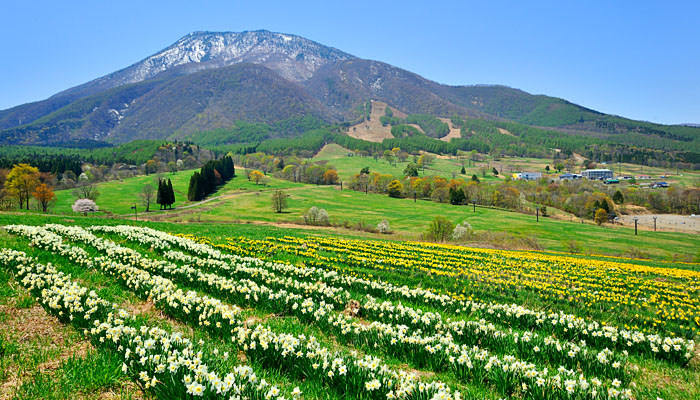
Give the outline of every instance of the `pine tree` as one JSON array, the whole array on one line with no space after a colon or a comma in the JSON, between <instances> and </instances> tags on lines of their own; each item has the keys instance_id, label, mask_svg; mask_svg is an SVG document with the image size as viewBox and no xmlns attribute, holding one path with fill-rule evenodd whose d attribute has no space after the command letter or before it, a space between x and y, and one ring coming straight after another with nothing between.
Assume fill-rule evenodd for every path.
<instances>
[{"instance_id":1,"label":"pine tree","mask_svg":"<svg viewBox=\"0 0 700 400\"><path fill-rule=\"evenodd\" d=\"M614 194L612 200L617 204L623 204L624 202L624 197L620 191L618 189Z\"/></svg>"},{"instance_id":2,"label":"pine tree","mask_svg":"<svg viewBox=\"0 0 700 400\"><path fill-rule=\"evenodd\" d=\"M157 204L159 204L161 211L164 207L165 203L165 197L163 181L160 178L158 181L158 187L157 191L156 200Z\"/></svg>"},{"instance_id":3,"label":"pine tree","mask_svg":"<svg viewBox=\"0 0 700 400\"><path fill-rule=\"evenodd\" d=\"M188 194L187 196L189 201L195 201L197 195L199 179L199 172L194 172L190 179L189 185L188 188Z\"/></svg>"},{"instance_id":4,"label":"pine tree","mask_svg":"<svg viewBox=\"0 0 700 400\"><path fill-rule=\"evenodd\" d=\"M196 200L199 201L204 199L208 193L206 191L206 181L204 175L200 174L198 177L196 188ZM210 171L212 171L211 175L213 176L213 169Z\"/></svg>"},{"instance_id":5,"label":"pine tree","mask_svg":"<svg viewBox=\"0 0 700 400\"><path fill-rule=\"evenodd\" d=\"M167 183L168 193L168 197L167 202L168 208L172 209L172 204L176 203L175 202L175 196L172 184L170 179L169 178Z\"/></svg>"}]
</instances>

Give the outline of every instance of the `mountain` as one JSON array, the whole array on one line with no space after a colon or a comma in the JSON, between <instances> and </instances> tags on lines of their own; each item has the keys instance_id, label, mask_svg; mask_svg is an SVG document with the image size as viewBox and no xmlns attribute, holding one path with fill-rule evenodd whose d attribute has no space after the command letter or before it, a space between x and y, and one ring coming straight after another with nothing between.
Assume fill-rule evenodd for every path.
<instances>
[{"instance_id":1,"label":"mountain","mask_svg":"<svg viewBox=\"0 0 700 400\"><path fill-rule=\"evenodd\" d=\"M154 79L161 80L241 63L251 63L264 65L291 82L299 82L310 78L315 71L327 64L340 60L355 58L354 56L295 35L282 34L261 30L236 33L232 32L195 32L185 36L172 45L155 54L128 67L86 83L63 91L46 100L26 104L0 111L0 130L31 123L79 99L95 95L116 87L143 82Z\"/></svg>"},{"instance_id":2,"label":"mountain","mask_svg":"<svg viewBox=\"0 0 700 400\"><path fill-rule=\"evenodd\" d=\"M194 140L202 132L260 123L285 132L265 133L265 137L288 136L302 131L299 127L316 126L320 123L353 125L365 117L364 104L370 99L382 101L406 114L427 114L441 118L468 117L500 123L514 123L550 130L555 137L587 137L622 145L634 145L652 149L700 151L700 128L686 125L661 125L604 114L554 97L530 94L520 90L496 85L450 86L431 81L409 71L378 61L366 60L298 36L261 30L242 32L195 32L185 36L170 46L126 68L61 92L45 100L0 111L0 144L64 145L74 143L119 143L139 139L187 138ZM236 136L218 142L237 141Z\"/></svg>"},{"instance_id":3,"label":"mountain","mask_svg":"<svg viewBox=\"0 0 700 400\"><path fill-rule=\"evenodd\" d=\"M354 57L354 56L295 35L281 34L262 30L237 33L194 32L182 38L169 47L141 61L126 68L84 84L59 93L52 97L93 94L111 88L127 84L142 82L178 66L177 74L186 74L243 63L262 64L276 72L284 78L293 82L299 82L310 78L316 70L329 63Z\"/></svg>"}]
</instances>

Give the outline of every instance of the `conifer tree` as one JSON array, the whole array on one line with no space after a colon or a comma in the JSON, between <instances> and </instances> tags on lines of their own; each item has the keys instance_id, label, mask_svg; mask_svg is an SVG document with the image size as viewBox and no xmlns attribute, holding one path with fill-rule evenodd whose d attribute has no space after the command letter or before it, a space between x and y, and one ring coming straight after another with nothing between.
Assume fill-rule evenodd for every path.
<instances>
[{"instance_id":1,"label":"conifer tree","mask_svg":"<svg viewBox=\"0 0 700 400\"><path fill-rule=\"evenodd\" d=\"M163 209L166 203L165 199L166 193L164 193L166 189L163 184L163 180L159 179L158 182L158 187L157 191L156 200L157 204L159 204L160 210L164 210Z\"/></svg>"},{"instance_id":2,"label":"conifer tree","mask_svg":"<svg viewBox=\"0 0 700 400\"><path fill-rule=\"evenodd\" d=\"M175 202L175 196L172 184L170 179L169 178L167 183L168 193L168 197L167 202L168 208L172 209L172 204L176 203Z\"/></svg>"}]
</instances>

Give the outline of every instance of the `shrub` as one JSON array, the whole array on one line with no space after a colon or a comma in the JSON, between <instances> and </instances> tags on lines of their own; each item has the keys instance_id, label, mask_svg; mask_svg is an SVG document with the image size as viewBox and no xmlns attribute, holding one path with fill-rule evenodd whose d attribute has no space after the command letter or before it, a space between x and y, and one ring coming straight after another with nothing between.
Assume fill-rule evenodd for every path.
<instances>
[{"instance_id":1,"label":"shrub","mask_svg":"<svg viewBox=\"0 0 700 400\"><path fill-rule=\"evenodd\" d=\"M606 210L602 208L598 208L595 213L594 221L595 219L595 221L599 226L606 222L608 218L608 212L606 212Z\"/></svg>"},{"instance_id":2,"label":"shrub","mask_svg":"<svg viewBox=\"0 0 700 400\"><path fill-rule=\"evenodd\" d=\"M385 219L378 223L377 228L378 232L383 234L387 234L391 233L389 222Z\"/></svg>"},{"instance_id":3,"label":"shrub","mask_svg":"<svg viewBox=\"0 0 700 400\"><path fill-rule=\"evenodd\" d=\"M450 188L449 191L450 203L453 205L461 205L466 203L466 197L463 190L460 188Z\"/></svg>"},{"instance_id":4,"label":"shrub","mask_svg":"<svg viewBox=\"0 0 700 400\"><path fill-rule=\"evenodd\" d=\"M569 253L573 254L582 252L581 251L581 246L579 242L573 239L569 239L571 240L564 241L564 244L567 249Z\"/></svg>"},{"instance_id":5,"label":"shrub","mask_svg":"<svg viewBox=\"0 0 700 400\"><path fill-rule=\"evenodd\" d=\"M328 213L324 209L313 206L308 211L304 216L304 222L309 225L319 225L328 226L330 223Z\"/></svg>"},{"instance_id":6,"label":"shrub","mask_svg":"<svg viewBox=\"0 0 700 400\"><path fill-rule=\"evenodd\" d=\"M455 227L452 233L452 241L461 241L471 237L474 235L474 231L472 225L465 221Z\"/></svg>"},{"instance_id":7,"label":"shrub","mask_svg":"<svg viewBox=\"0 0 700 400\"><path fill-rule=\"evenodd\" d=\"M387 192L389 196L389 197L398 198L402 197L403 185L400 181L396 180L392 180L387 187Z\"/></svg>"},{"instance_id":8,"label":"shrub","mask_svg":"<svg viewBox=\"0 0 700 400\"><path fill-rule=\"evenodd\" d=\"M623 204L624 202L624 197L620 191L618 189L614 194L612 198L615 204Z\"/></svg>"},{"instance_id":9,"label":"shrub","mask_svg":"<svg viewBox=\"0 0 700 400\"><path fill-rule=\"evenodd\" d=\"M454 229L452 222L441 216L436 216L430 224L427 234L428 239L436 241L445 241L449 238L452 233Z\"/></svg>"}]
</instances>

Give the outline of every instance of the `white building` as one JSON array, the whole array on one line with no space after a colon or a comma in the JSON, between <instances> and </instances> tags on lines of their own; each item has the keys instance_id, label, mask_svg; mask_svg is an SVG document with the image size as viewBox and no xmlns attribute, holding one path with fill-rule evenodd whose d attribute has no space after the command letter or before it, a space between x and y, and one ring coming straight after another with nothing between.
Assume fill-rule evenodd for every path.
<instances>
[{"instance_id":1,"label":"white building","mask_svg":"<svg viewBox=\"0 0 700 400\"><path fill-rule=\"evenodd\" d=\"M609 179L613 178L613 172L608 169L587 169L582 172L582 176L590 180L598 180Z\"/></svg>"},{"instance_id":2,"label":"white building","mask_svg":"<svg viewBox=\"0 0 700 400\"><path fill-rule=\"evenodd\" d=\"M540 172L521 172L519 173L512 174L514 179L531 180L536 180L541 179L542 175Z\"/></svg>"}]
</instances>

